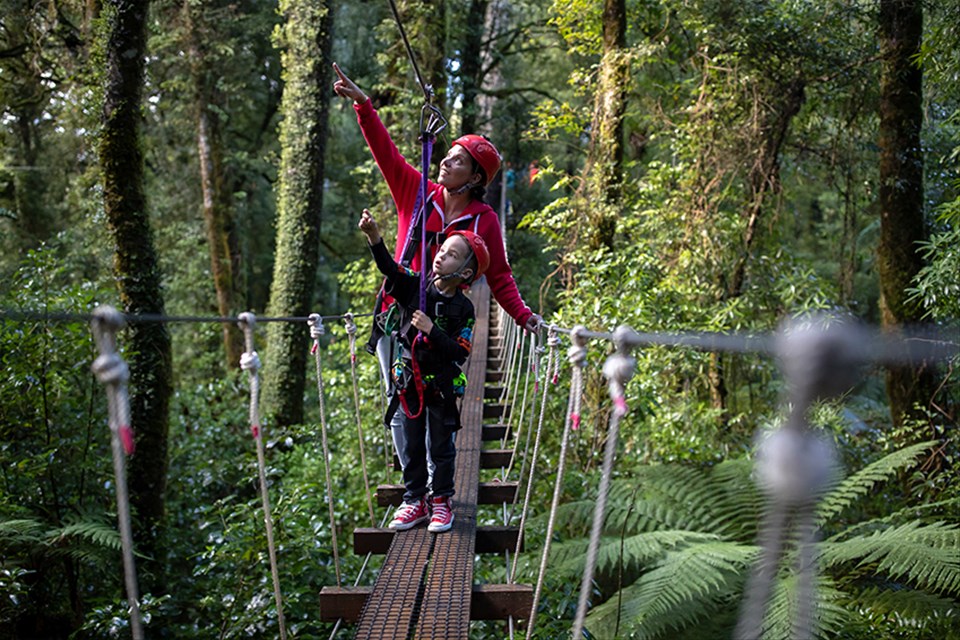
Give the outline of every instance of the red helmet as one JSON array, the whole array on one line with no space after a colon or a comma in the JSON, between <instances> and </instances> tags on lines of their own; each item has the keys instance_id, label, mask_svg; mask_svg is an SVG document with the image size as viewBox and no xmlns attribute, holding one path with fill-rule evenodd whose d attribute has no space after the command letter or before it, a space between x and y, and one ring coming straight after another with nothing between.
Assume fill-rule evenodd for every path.
<instances>
[{"instance_id":1,"label":"red helmet","mask_svg":"<svg viewBox=\"0 0 960 640\"><path fill-rule=\"evenodd\" d=\"M477 266L471 280L474 281L485 273L489 266L490 262L490 255L486 244L482 237L477 234L470 231L462 230L456 230L448 233L448 238L457 235L462 236L466 241L477 261Z\"/></svg>"},{"instance_id":2,"label":"red helmet","mask_svg":"<svg viewBox=\"0 0 960 640\"><path fill-rule=\"evenodd\" d=\"M488 186L500 169L501 163L501 157L495 146L489 140L482 136L474 134L468 134L460 137L453 142L451 146L460 145L465 148L471 156L483 169L486 175L486 186Z\"/></svg>"}]
</instances>

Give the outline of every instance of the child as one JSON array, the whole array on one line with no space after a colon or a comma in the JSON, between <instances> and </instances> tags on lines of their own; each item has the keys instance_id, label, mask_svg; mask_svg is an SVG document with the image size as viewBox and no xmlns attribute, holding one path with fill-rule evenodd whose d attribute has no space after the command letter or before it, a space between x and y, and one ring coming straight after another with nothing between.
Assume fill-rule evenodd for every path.
<instances>
[{"instance_id":1,"label":"child","mask_svg":"<svg viewBox=\"0 0 960 640\"><path fill-rule=\"evenodd\" d=\"M455 432L461 427L456 398L464 392L465 380L460 367L470 353L475 314L473 306L461 289L481 275L489 265L489 253L483 238L469 231L451 231L434 258L431 279L426 292L426 314L420 310L420 275L399 265L386 249L375 221L365 209L358 225L366 236L378 268L386 277L385 292L395 298L402 309L398 339L402 347L393 375L404 414L403 427L406 435L405 452L408 462L403 471L405 490L402 504L388 526L397 530L406 530L430 518L429 532L442 532L451 529L453 517L450 498L454 494ZM428 466L426 446L428 441L434 466L431 499L427 501Z\"/></svg>"}]
</instances>

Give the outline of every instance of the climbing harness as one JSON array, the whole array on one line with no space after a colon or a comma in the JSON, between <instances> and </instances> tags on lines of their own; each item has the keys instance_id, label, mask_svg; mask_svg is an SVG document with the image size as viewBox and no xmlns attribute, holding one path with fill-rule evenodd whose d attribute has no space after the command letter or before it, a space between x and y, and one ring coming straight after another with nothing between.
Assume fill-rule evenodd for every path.
<instances>
[{"instance_id":1,"label":"climbing harness","mask_svg":"<svg viewBox=\"0 0 960 640\"><path fill-rule=\"evenodd\" d=\"M100 354L94 361L91 368L98 380L106 387L111 444L118 510L118 523L120 530L125 582L133 640L142 640L144 636L139 605L138 584L135 565L132 531L124 456L133 454L133 435L130 425L129 399L126 386L129 378L129 368L116 351L116 333L124 325L123 316L112 307L102 305L95 310L92 319L92 330Z\"/></svg>"},{"instance_id":2,"label":"climbing harness","mask_svg":"<svg viewBox=\"0 0 960 640\"><path fill-rule=\"evenodd\" d=\"M632 376L637 361L630 355L630 345L635 339L635 333L629 327L619 326L612 336L617 349L606 361L603 368L603 374L608 380L608 389L615 408L611 413L597 498L577 609L573 629L572 638L582 637L587 607L593 584L593 578L599 544L602 531L609 485L618 442L619 423L628 410L625 398L625 385Z\"/></svg>"},{"instance_id":3,"label":"climbing harness","mask_svg":"<svg viewBox=\"0 0 960 640\"><path fill-rule=\"evenodd\" d=\"M273 527L265 469L265 458L259 412L259 378L258 374L261 364L258 354L254 349L254 335L253 330L256 323L256 316L251 312L245 312L240 314L238 323L244 334L246 351L241 355L240 365L242 370L248 371L250 391L250 400L249 411L251 432L256 444L258 471L266 531L270 564L281 640L286 640L286 632L273 531Z\"/></svg>"},{"instance_id":4,"label":"climbing harness","mask_svg":"<svg viewBox=\"0 0 960 640\"><path fill-rule=\"evenodd\" d=\"M325 328L321 317L317 314L311 314L308 319L310 334L313 344L311 351L315 358L315 362L321 424L321 435L324 463L327 499L337 586L342 586L342 584L333 499L332 485L330 469L331 457L329 451L327 432L327 424L324 395L324 385L322 371L322 358L319 340L325 333Z\"/></svg>"},{"instance_id":5,"label":"climbing harness","mask_svg":"<svg viewBox=\"0 0 960 640\"><path fill-rule=\"evenodd\" d=\"M586 362L587 353L586 340L581 334L586 331L585 327L575 326L570 335L572 344L568 351L568 358L572 366L572 374L565 422L562 438L554 490L535 591L527 624L527 640L531 639L535 625L537 609L546 573L548 559L562 487L570 433L579 423L582 398L583 369Z\"/></svg>"},{"instance_id":6,"label":"climbing harness","mask_svg":"<svg viewBox=\"0 0 960 640\"><path fill-rule=\"evenodd\" d=\"M356 362L356 340L357 326L353 321L353 314L347 313L344 317L345 330L348 336L352 379L352 385L358 436L360 458L371 527L375 527L376 523L367 469L359 395ZM319 348L318 343L314 342L314 347Z\"/></svg>"}]
</instances>

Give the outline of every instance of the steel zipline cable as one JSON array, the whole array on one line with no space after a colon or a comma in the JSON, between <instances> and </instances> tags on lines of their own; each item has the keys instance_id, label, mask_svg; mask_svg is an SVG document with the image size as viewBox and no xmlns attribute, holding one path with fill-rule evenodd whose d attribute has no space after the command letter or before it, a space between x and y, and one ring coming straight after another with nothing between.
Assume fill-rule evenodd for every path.
<instances>
[{"instance_id":1,"label":"steel zipline cable","mask_svg":"<svg viewBox=\"0 0 960 640\"><path fill-rule=\"evenodd\" d=\"M96 318L95 312L87 313L56 311L11 310L3 308L0 312L0 321L7 320L22 322L40 321L45 322L82 323L88 324ZM243 314L225 317L205 316L176 316L161 314L120 313L120 316L125 324L174 323L226 323L235 324L241 322ZM304 323L309 320L309 316L292 316L266 317L256 316L256 323L273 323L277 322ZM341 321L347 318L372 317L374 313L348 313L321 316L322 321Z\"/></svg>"}]
</instances>

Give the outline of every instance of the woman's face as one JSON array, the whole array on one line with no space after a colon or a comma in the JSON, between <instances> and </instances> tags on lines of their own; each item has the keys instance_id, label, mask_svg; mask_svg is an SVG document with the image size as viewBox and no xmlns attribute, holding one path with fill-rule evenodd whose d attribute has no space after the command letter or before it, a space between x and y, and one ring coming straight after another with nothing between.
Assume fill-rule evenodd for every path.
<instances>
[{"instance_id":1,"label":"woman's face","mask_svg":"<svg viewBox=\"0 0 960 640\"><path fill-rule=\"evenodd\" d=\"M481 176L473 170L473 159L462 145L454 145L440 163L440 170L437 182L450 191L455 190L472 181L479 185Z\"/></svg>"}]
</instances>

